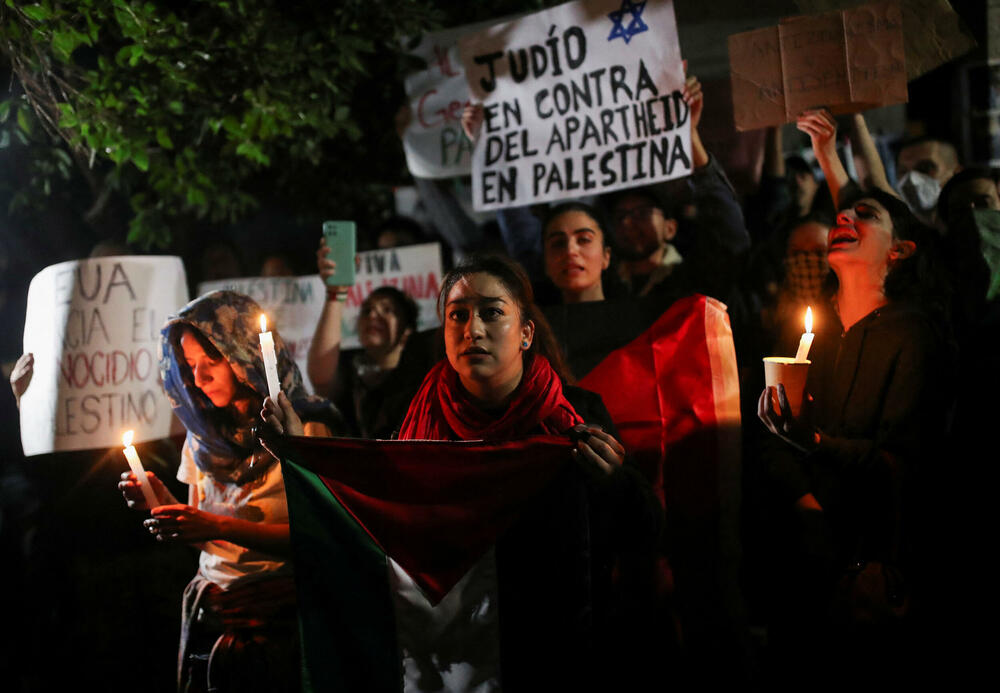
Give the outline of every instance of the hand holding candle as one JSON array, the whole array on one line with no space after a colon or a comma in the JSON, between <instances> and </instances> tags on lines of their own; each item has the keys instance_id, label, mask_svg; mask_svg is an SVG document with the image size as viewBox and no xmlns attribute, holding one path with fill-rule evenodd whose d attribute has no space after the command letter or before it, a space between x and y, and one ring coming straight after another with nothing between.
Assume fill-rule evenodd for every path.
<instances>
[{"instance_id":1,"label":"hand holding candle","mask_svg":"<svg viewBox=\"0 0 1000 693\"><path fill-rule=\"evenodd\" d=\"M267 320L266 315L262 314L260 320L261 332L259 336L269 395L272 400L277 402L277 397L280 390L280 383L277 370L277 362L272 333L267 330Z\"/></svg>"},{"instance_id":2,"label":"hand holding candle","mask_svg":"<svg viewBox=\"0 0 1000 693\"><path fill-rule=\"evenodd\" d=\"M147 505L150 510L160 505L149 483L137 452L132 443L134 435L134 430L127 430L122 438L124 449L124 454L142 492Z\"/></svg>"},{"instance_id":3,"label":"hand holding candle","mask_svg":"<svg viewBox=\"0 0 1000 693\"><path fill-rule=\"evenodd\" d=\"M795 358L795 363L805 363L814 338L812 327L813 320L812 316L811 307L807 307L805 319L805 333L802 335Z\"/></svg>"}]
</instances>

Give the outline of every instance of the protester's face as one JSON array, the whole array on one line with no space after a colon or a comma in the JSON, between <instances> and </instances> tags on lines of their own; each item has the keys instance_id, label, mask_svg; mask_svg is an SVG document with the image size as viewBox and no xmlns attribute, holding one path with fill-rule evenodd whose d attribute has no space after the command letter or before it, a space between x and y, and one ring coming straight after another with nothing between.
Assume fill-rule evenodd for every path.
<instances>
[{"instance_id":1,"label":"protester's face","mask_svg":"<svg viewBox=\"0 0 1000 693\"><path fill-rule=\"evenodd\" d=\"M267 257L261 265L260 274L261 277L290 277L295 275L294 271L285 258L276 255L272 255Z\"/></svg>"},{"instance_id":2,"label":"protester's face","mask_svg":"<svg viewBox=\"0 0 1000 693\"><path fill-rule=\"evenodd\" d=\"M385 296L374 296L367 299L362 305L358 320L358 331L360 343L365 350L381 350L395 347L409 336L410 330L403 330L395 303L389 298Z\"/></svg>"},{"instance_id":3,"label":"protester's face","mask_svg":"<svg viewBox=\"0 0 1000 693\"><path fill-rule=\"evenodd\" d=\"M511 383L519 383L523 370L522 352L530 346L535 328L530 320L522 324L520 308L503 284L494 276L484 273L476 273L460 279L449 292L444 307L444 330L447 358L467 388L481 390L483 386L501 391Z\"/></svg>"},{"instance_id":4,"label":"protester's face","mask_svg":"<svg viewBox=\"0 0 1000 693\"><path fill-rule=\"evenodd\" d=\"M960 184L949 194L947 202L948 206L948 219L955 219L961 212L973 209L983 209L1000 210L1000 197L996 184L989 178L976 178Z\"/></svg>"},{"instance_id":5,"label":"protester's face","mask_svg":"<svg viewBox=\"0 0 1000 693\"><path fill-rule=\"evenodd\" d=\"M208 355L202 346L191 332L185 332L181 337L180 343L185 361L192 372L195 384L208 398L217 407L225 407L232 403L237 391L237 381L234 373L226 360L221 356L214 358Z\"/></svg>"},{"instance_id":6,"label":"protester's face","mask_svg":"<svg viewBox=\"0 0 1000 693\"><path fill-rule=\"evenodd\" d=\"M801 224L794 229L789 236L787 247L787 254L822 251L826 251L830 227L819 222L809 221Z\"/></svg>"},{"instance_id":7,"label":"protester's face","mask_svg":"<svg viewBox=\"0 0 1000 693\"><path fill-rule=\"evenodd\" d=\"M663 212L647 197L635 195L628 195L618 200L613 211L613 219L615 244L625 260L639 260L647 258L659 249L668 241L672 239L676 231L675 220L665 218Z\"/></svg>"},{"instance_id":8,"label":"protester's face","mask_svg":"<svg viewBox=\"0 0 1000 693\"><path fill-rule=\"evenodd\" d=\"M894 253L893 225L888 211L874 199L864 198L855 203L852 207L840 211L837 216L837 223L828 232L828 263L838 272L852 265L863 265L870 270L886 271Z\"/></svg>"},{"instance_id":9,"label":"protester's face","mask_svg":"<svg viewBox=\"0 0 1000 693\"><path fill-rule=\"evenodd\" d=\"M583 211L574 210L566 212L551 220L544 232L544 254L546 274L557 287L564 291L581 292L600 283L602 271L608 267L610 262L610 249L604 246L602 231L595 220Z\"/></svg>"},{"instance_id":10,"label":"protester's face","mask_svg":"<svg viewBox=\"0 0 1000 693\"><path fill-rule=\"evenodd\" d=\"M415 244L415 239L410 231L386 229L382 231L377 238L377 247L380 249L388 249Z\"/></svg>"},{"instance_id":11,"label":"protester's face","mask_svg":"<svg viewBox=\"0 0 1000 693\"><path fill-rule=\"evenodd\" d=\"M942 186L958 169L957 160L949 146L935 141L928 141L904 147L900 152L897 158L897 175L900 179L907 173L915 170L937 180Z\"/></svg>"}]
</instances>

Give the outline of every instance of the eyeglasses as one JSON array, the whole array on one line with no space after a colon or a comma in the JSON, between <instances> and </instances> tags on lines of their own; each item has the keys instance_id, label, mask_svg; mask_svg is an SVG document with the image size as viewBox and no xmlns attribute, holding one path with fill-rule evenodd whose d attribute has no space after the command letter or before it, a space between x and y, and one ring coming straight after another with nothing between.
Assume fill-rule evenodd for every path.
<instances>
[{"instance_id":1,"label":"eyeglasses","mask_svg":"<svg viewBox=\"0 0 1000 693\"><path fill-rule=\"evenodd\" d=\"M612 220L616 226L621 225L626 219L630 219L634 222L642 221L651 217L654 212L659 209L653 205L641 205L630 209L617 212L613 215Z\"/></svg>"}]
</instances>

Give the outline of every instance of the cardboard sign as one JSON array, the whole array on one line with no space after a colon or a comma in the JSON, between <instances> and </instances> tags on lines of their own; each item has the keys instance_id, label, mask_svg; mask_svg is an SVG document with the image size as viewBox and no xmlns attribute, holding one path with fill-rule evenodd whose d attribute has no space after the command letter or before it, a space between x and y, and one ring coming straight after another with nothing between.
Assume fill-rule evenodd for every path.
<instances>
[{"instance_id":1,"label":"cardboard sign","mask_svg":"<svg viewBox=\"0 0 1000 693\"><path fill-rule=\"evenodd\" d=\"M20 419L24 455L121 446L122 434L133 428L136 443L163 438L170 434L172 410L159 384L158 349L161 328L167 317L188 302L185 273L179 257L133 257L121 256L65 262L45 268L34 277L29 287L23 349L34 354L35 364L31 383L21 400Z\"/></svg>"},{"instance_id":2,"label":"cardboard sign","mask_svg":"<svg viewBox=\"0 0 1000 693\"><path fill-rule=\"evenodd\" d=\"M489 23L478 23L426 34L421 39L418 45L408 52L425 61L428 68L408 74L404 84L411 111L410 121L403 135L403 146L409 171L414 177L431 178L447 178L470 175L472 144L465 136L460 123L462 111L469 102L469 95L463 67L458 52L458 39L464 34L475 32Z\"/></svg>"},{"instance_id":3,"label":"cardboard sign","mask_svg":"<svg viewBox=\"0 0 1000 693\"><path fill-rule=\"evenodd\" d=\"M473 205L478 211L584 196L677 178L691 173L689 109L682 99L684 80L672 3L623 0L588 0L568 3L478 32L459 41L471 97L485 106L485 119L472 153Z\"/></svg>"},{"instance_id":4,"label":"cardboard sign","mask_svg":"<svg viewBox=\"0 0 1000 693\"><path fill-rule=\"evenodd\" d=\"M912 80L968 52L977 45L971 32L947 0L906 0L901 3L906 64L907 80ZM795 0L800 12L815 13L847 8L857 5L857 0Z\"/></svg>"},{"instance_id":5,"label":"cardboard sign","mask_svg":"<svg viewBox=\"0 0 1000 693\"><path fill-rule=\"evenodd\" d=\"M342 317L342 350L358 348L357 320L362 302L375 289L384 285L394 286L412 296L419 306L418 331L436 328L439 324L436 305L442 274L440 244L433 243L383 250L358 252L354 286L349 289ZM300 277L242 278L204 282L197 287L199 295L226 289L246 294L256 301L268 315L269 324L279 332L301 372L307 387L312 390L306 368L308 352L326 297L326 290L318 274Z\"/></svg>"},{"instance_id":6,"label":"cardboard sign","mask_svg":"<svg viewBox=\"0 0 1000 693\"><path fill-rule=\"evenodd\" d=\"M855 112L906 101L907 95L902 14L897 0L853 8L799 17L783 18L778 26L733 35L728 38L736 125L740 131L793 122L802 111L825 106L835 114Z\"/></svg>"}]
</instances>

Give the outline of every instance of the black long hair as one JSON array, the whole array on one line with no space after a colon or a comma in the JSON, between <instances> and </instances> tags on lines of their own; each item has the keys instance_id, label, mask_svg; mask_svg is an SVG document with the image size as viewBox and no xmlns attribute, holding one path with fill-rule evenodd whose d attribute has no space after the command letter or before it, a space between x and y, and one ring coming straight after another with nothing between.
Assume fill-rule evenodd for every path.
<instances>
[{"instance_id":1,"label":"black long hair","mask_svg":"<svg viewBox=\"0 0 1000 693\"><path fill-rule=\"evenodd\" d=\"M609 226L608 217L601 208L578 201L569 201L550 207L542 219L542 246L543 258L546 252L544 243L546 230L553 221L564 213L576 211L586 214L594 221L601 233L602 246L610 250L610 260L608 268L602 270L601 277L602 288L605 298L616 298L629 295L628 291L618 274L618 258L610 234L613 230ZM551 286L540 287L540 292L547 298L550 291L561 299L562 293L546 275L546 283Z\"/></svg>"},{"instance_id":2,"label":"black long hair","mask_svg":"<svg viewBox=\"0 0 1000 693\"><path fill-rule=\"evenodd\" d=\"M443 278L438 300L438 313L442 326L440 330L442 344L445 321L444 307L451 290L458 281L470 275L482 273L496 278L507 290L518 306L522 325L530 319L535 325L534 337L530 346L523 354L526 369L535 353L545 357L562 380L571 384L575 381L565 362L562 351L547 320L534 301L534 292L525 270L515 261L503 255L491 254L474 254L466 258Z\"/></svg>"}]
</instances>

